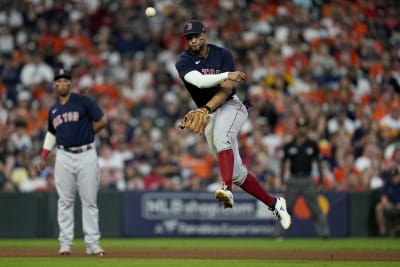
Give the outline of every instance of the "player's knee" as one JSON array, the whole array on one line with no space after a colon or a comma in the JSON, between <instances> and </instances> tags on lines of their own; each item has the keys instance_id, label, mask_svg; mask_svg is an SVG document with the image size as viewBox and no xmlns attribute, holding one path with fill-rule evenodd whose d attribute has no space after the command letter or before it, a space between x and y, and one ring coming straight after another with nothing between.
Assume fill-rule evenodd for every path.
<instances>
[{"instance_id":1,"label":"player's knee","mask_svg":"<svg viewBox=\"0 0 400 267\"><path fill-rule=\"evenodd\" d=\"M214 144L218 152L225 151L223 150L229 149L231 148L230 144L228 142L221 140L214 140Z\"/></svg>"},{"instance_id":2,"label":"player's knee","mask_svg":"<svg viewBox=\"0 0 400 267\"><path fill-rule=\"evenodd\" d=\"M233 183L234 184L238 186L241 186L243 184L245 177L233 177L232 181Z\"/></svg>"},{"instance_id":3,"label":"player's knee","mask_svg":"<svg viewBox=\"0 0 400 267\"><path fill-rule=\"evenodd\" d=\"M232 137L228 135L229 136L222 135L224 136L214 136L214 142L215 146L217 149L217 151L222 151L227 149L232 148L233 141Z\"/></svg>"},{"instance_id":4,"label":"player's knee","mask_svg":"<svg viewBox=\"0 0 400 267\"><path fill-rule=\"evenodd\" d=\"M232 181L235 185L240 186L243 184L247 176L247 170L243 165L242 167L234 170L233 177Z\"/></svg>"}]
</instances>

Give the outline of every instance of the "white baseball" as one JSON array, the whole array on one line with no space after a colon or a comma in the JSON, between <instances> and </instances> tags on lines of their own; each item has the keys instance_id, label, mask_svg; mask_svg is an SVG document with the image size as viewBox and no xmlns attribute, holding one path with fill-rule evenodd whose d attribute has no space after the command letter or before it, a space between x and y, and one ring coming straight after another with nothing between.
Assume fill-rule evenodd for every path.
<instances>
[{"instance_id":1,"label":"white baseball","mask_svg":"<svg viewBox=\"0 0 400 267\"><path fill-rule=\"evenodd\" d=\"M149 17L152 17L156 15L156 9L153 7L147 7L145 11L145 15Z\"/></svg>"}]
</instances>

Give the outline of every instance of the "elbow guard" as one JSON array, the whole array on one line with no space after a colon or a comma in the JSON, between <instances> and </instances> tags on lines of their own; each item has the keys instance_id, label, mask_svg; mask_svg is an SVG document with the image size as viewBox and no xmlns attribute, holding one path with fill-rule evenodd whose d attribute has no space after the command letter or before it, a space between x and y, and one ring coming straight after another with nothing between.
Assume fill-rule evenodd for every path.
<instances>
[{"instance_id":1,"label":"elbow guard","mask_svg":"<svg viewBox=\"0 0 400 267\"><path fill-rule=\"evenodd\" d=\"M45 136L44 142L43 145L43 149L51 151L55 146L56 144L56 137L52 134L53 133L47 132Z\"/></svg>"}]
</instances>

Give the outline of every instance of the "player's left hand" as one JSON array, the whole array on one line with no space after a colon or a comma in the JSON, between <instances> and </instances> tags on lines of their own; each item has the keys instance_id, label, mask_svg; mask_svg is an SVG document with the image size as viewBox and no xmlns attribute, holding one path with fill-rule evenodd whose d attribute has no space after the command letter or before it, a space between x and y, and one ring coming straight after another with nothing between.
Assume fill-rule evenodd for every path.
<instances>
[{"instance_id":1,"label":"player's left hand","mask_svg":"<svg viewBox=\"0 0 400 267\"><path fill-rule=\"evenodd\" d=\"M210 116L209 111L205 108L197 108L197 109L189 111L185 116L183 120L180 122L179 127L182 129L188 128L189 129L193 132L197 134L202 135L209 121Z\"/></svg>"}]
</instances>

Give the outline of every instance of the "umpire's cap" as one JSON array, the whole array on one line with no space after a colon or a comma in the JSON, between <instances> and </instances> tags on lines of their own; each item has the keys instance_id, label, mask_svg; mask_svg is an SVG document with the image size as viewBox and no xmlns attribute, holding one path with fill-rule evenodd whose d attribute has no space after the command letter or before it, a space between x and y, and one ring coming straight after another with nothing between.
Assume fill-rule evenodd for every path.
<instances>
[{"instance_id":1,"label":"umpire's cap","mask_svg":"<svg viewBox=\"0 0 400 267\"><path fill-rule=\"evenodd\" d=\"M186 22L185 23L183 27L183 35L186 36L192 34L206 33L205 32L205 28L201 21L195 20L191 20Z\"/></svg>"},{"instance_id":2,"label":"umpire's cap","mask_svg":"<svg viewBox=\"0 0 400 267\"><path fill-rule=\"evenodd\" d=\"M299 127L307 127L308 125L308 123L306 119L304 118L300 118L296 121L296 125Z\"/></svg>"},{"instance_id":3,"label":"umpire's cap","mask_svg":"<svg viewBox=\"0 0 400 267\"><path fill-rule=\"evenodd\" d=\"M71 75L70 71L66 70L62 68L60 68L56 70L54 80L55 81L61 78L71 79L72 76Z\"/></svg>"}]
</instances>

